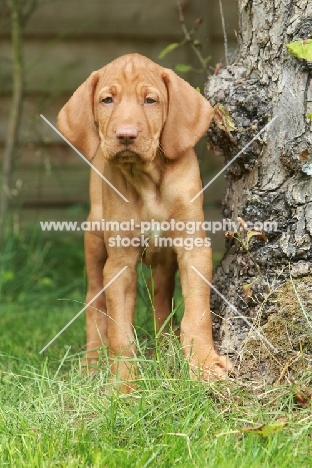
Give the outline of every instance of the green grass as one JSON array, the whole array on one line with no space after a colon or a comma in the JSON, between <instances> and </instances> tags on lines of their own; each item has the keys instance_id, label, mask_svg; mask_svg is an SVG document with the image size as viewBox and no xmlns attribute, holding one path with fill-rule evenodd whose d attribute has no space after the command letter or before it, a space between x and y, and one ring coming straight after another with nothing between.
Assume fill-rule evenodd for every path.
<instances>
[{"instance_id":1,"label":"green grass","mask_svg":"<svg viewBox=\"0 0 312 468\"><path fill-rule=\"evenodd\" d=\"M183 358L176 338L170 335L160 342L153 337L153 328L147 318L148 301L141 281L137 318L138 348L137 358L139 373L135 391L129 395L120 394L111 384L108 368L104 365L91 379L82 372L80 362L83 355L85 337L84 316L78 318L43 354L38 354L41 348L81 309L85 291L82 240L77 236L74 242L65 235L48 239L38 235L20 234L19 239L12 236L5 245L0 270L2 302L0 309L0 467L139 467L218 467L223 468L310 467L312 456L311 424L311 405L303 409L294 402L294 384L260 387L255 384L234 380L207 385L190 380L187 365ZM241 433L242 428L270 424L275 421L287 422L282 430L266 437L253 433ZM309 385L311 376L301 375L295 385Z\"/></svg>"}]
</instances>

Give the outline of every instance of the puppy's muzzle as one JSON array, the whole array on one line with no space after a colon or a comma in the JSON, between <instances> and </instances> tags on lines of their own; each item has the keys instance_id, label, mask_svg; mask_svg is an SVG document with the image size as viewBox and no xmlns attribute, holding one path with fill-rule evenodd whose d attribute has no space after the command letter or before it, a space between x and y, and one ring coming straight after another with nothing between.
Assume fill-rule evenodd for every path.
<instances>
[{"instance_id":1,"label":"puppy's muzzle","mask_svg":"<svg viewBox=\"0 0 312 468\"><path fill-rule=\"evenodd\" d=\"M119 141L123 146L127 147L133 144L135 141L138 135L138 129L133 126L121 126L117 128L116 132L116 136Z\"/></svg>"}]
</instances>

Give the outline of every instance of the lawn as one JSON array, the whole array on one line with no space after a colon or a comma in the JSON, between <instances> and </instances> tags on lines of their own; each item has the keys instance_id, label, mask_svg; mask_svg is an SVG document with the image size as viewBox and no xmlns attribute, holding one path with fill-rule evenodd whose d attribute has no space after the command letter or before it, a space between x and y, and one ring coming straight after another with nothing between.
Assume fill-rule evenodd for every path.
<instances>
[{"instance_id":1,"label":"lawn","mask_svg":"<svg viewBox=\"0 0 312 468\"><path fill-rule=\"evenodd\" d=\"M150 318L148 298L144 293L144 282L141 278L136 327L139 345L137 356L139 374L135 391L128 395L120 394L110 383L109 371L105 363L91 379L81 369L85 338L83 314L43 353L38 353L70 319L82 308L86 283L83 261L83 245L81 237L69 238L64 235L49 239L47 235L22 232L17 236L10 236L2 249L0 271L1 302L0 311L1 342L0 347L0 467L139 467L219 467L223 468L312 467L311 402L300 404L295 396L299 385L311 386L311 375L300 375L296 382L264 387L252 382L237 379L206 385L191 380L175 335L168 335L161 341L154 337Z\"/></svg>"}]
</instances>

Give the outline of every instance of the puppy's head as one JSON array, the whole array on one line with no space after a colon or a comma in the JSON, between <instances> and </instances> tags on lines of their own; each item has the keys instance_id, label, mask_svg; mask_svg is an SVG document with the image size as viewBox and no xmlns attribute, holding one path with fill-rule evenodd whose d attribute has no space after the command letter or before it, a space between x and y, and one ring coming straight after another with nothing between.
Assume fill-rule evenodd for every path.
<instances>
[{"instance_id":1,"label":"puppy's head","mask_svg":"<svg viewBox=\"0 0 312 468\"><path fill-rule=\"evenodd\" d=\"M213 115L213 109L205 98L187 83L173 72L158 65L145 57L135 54L130 54L117 59L101 69L92 73L89 77L77 90L61 110L58 116L58 127L65 137L91 160L100 147L105 158L117 164L134 163L146 163L153 160L159 147L167 158L174 159L195 145L208 127Z\"/></svg>"}]
</instances>

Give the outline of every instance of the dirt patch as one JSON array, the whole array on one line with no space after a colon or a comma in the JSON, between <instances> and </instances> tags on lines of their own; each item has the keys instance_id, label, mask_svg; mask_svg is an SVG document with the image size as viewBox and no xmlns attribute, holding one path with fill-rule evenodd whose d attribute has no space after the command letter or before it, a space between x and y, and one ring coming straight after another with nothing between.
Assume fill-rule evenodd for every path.
<instances>
[{"instance_id":1,"label":"dirt patch","mask_svg":"<svg viewBox=\"0 0 312 468\"><path fill-rule=\"evenodd\" d=\"M300 372L300 366L306 368L307 363L305 356L312 356L312 276L305 277L289 280L277 289L270 302L270 307L272 311L269 316L267 322L258 329L278 351L275 352L259 339L248 336L243 345L240 357L239 373L241 377L272 383L279 378L286 365L287 375L291 378L292 371Z\"/></svg>"}]
</instances>

